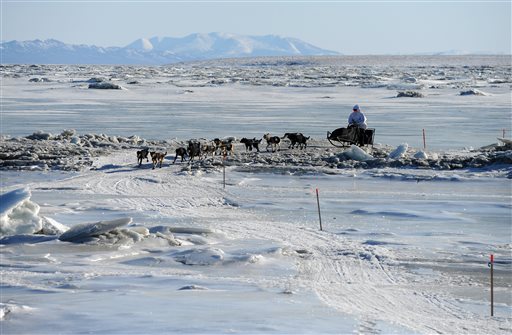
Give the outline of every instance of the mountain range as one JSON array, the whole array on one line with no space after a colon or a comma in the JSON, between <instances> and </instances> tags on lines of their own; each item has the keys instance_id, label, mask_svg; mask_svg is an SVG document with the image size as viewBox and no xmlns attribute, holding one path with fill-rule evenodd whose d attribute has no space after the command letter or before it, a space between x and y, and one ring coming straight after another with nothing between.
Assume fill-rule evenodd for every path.
<instances>
[{"instance_id":1,"label":"mountain range","mask_svg":"<svg viewBox=\"0 0 512 335\"><path fill-rule=\"evenodd\" d=\"M123 47L100 47L92 45L79 45L67 44L54 39L25 41L9 41L0 43L0 51L2 55L2 64L122 64L157 65L188 61L223 58L255 57L262 56L302 56L325 55L338 55L338 52L322 49L298 39L273 35L253 36L222 33L197 33L182 37L165 37L141 38Z\"/></svg>"}]
</instances>

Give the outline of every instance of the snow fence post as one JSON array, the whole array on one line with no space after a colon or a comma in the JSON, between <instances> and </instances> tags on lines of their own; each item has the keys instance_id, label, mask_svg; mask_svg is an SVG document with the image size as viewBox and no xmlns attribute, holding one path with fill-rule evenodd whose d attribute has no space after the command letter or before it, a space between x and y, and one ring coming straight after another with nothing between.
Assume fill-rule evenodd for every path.
<instances>
[{"instance_id":1,"label":"snow fence post","mask_svg":"<svg viewBox=\"0 0 512 335\"><path fill-rule=\"evenodd\" d=\"M491 317L494 316L494 303L493 276L493 270L494 256L492 253L490 256L490 264L489 262L490 270L490 280L491 304Z\"/></svg>"},{"instance_id":2,"label":"snow fence post","mask_svg":"<svg viewBox=\"0 0 512 335\"><path fill-rule=\"evenodd\" d=\"M227 157L226 155L223 155L223 165L222 163L223 167L223 186L224 190L226 186L226 180L225 165L225 161Z\"/></svg>"},{"instance_id":3,"label":"snow fence post","mask_svg":"<svg viewBox=\"0 0 512 335\"><path fill-rule=\"evenodd\" d=\"M320 227L320 231L324 230L322 228L321 213L319 199L319 191L317 187L316 189L317 205L318 209L319 221Z\"/></svg>"}]
</instances>

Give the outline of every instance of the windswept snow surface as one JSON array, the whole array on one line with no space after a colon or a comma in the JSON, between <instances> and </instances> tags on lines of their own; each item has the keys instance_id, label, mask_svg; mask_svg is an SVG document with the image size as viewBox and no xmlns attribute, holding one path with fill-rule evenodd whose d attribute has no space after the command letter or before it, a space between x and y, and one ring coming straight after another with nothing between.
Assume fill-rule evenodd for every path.
<instances>
[{"instance_id":1,"label":"windswept snow surface","mask_svg":"<svg viewBox=\"0 0 512 335\"><path fill-rule=\"evenodd\" d=\"M71 65L3 65L2 70L2 133L13 136L25 136L37 130L58 134L64 129L76 129L79 134L94 133L128 137L134 135L149 139L170 139L211 138L229 136L257 138L268 132L282 136L286 132L300 132L316 138L325 138L327 132L345 125L353 105L358 103L367 117L369 127L376 129L375 142L396 146L406 141L412 147L422 146L422 128L426 131L427 149L458 149L466 147L480 147L495 142L504 129L510 135L512 120L510 109L512 76L509 56L462 56L424 57L342 56L338 57L294 57L256 58L210 61L155 67ZM122 86L125 90L89 90L89 83L104 82ZM397 90L418 89L425 97L414 99L396 98ZM486 96L460 96L460 90L481 89L490 94Z\"/></svg>"},{"instance_id":2,"label":"windswept snow surface","mask_svg":"<svg viewBox=\"0 0 512 335\"><path fill-rule=\"evenodd\" d=\"M458 173L409 170L347 171L338 175L249 173L232 166L227 172L227 188L223 188L221 170L187 171L167 160L162 169L136 168L132 150L96 159L96 165L109 167L63 178L30 182L31 200L41 204L41 213L70 226L93 220L111 220L128 216L134 218L130 228L145 227L152 233L139 240L98 240L82 244L49 239L28 243L2 238L2 303L12 307L2 323L3 333L41 333L68 332L118 333L163 332L222 333L230 332L269 333L500 333L511 327L510 186L507 179ZM495 253L495 318L489 318L488 256ZM319 232L314 191L319 186L324 230ZM15 172L4 172L4 182L13 188L17 182ZM203 289L182 289L196 286Z\"/></svg>"},{"instance_id":3,"label":"windswept snow surface","mask_svg":"<svg viewBox=\"0 0 512 335\"><path fill-rule=\"evenodd\" d=\"M341 149L322 147L326 131L343 126L353 103L359 103L369 114L370 126L377 128L376 141L396 147L407 141L411 156L420 148L422 128L427 128L427 156L456 157L482 155L463 148L494 143L504 127L510 135L510 64L477 64L470 58L443 65L407 59L408 64L362 66L359 58L347 66L308 59L266 59L152 68L69 66L3 66L2 136L6 149L25 140L8 142L9 136L25 136L41 129L35 137L66 131L66 141L41 141L36 159L31 151L15 159L22 161L59 159L54 169L1 170L1 194L8 195L1 215L30 201L32 210L25 211L41 221L43 231L3 231L5 221L15 228L24 222L3 220L0 241L1 268L0 327L2 334L37 333L348 333L396 333L503 334L512 328L512 275L511 168L504 150L503 161L478 167L442 168L387 164L351 163ZM88 147L79 142L115 143L119 137L167 140L168 147L191 138L258 137L267 132L279 135L297 130L314 139L305 151L284 148L278 152L244 153L238 146L237 157L226 160L226 188L223 187L223 170L220 164L171 164L175 153L169 152L161 168L152 170L150 162L137 166L134 143L102 148ZM87 164L68 162L81 172L67 172L57 169L67 164L47 146L71 153L81 151ZM122 84L127 90L87 90L88 79L99 77ZM425 98L395 99L394 87L421 85ZM494 253L495 316L490 318L489 255ZM85 240L63 241L58 239L67 229L92 233ZM475 85L490 94L483 96L459 96L459 92ZM315 188L319 189L323 231L319 230ZM315 165L320 153L331 155L328 164ZM48 81L28 82L33 77L49 77ZM98 222L105 222L95 231L90 230ZM84 137L84 133L108 135Z\"/></svg>"}]
</instances>

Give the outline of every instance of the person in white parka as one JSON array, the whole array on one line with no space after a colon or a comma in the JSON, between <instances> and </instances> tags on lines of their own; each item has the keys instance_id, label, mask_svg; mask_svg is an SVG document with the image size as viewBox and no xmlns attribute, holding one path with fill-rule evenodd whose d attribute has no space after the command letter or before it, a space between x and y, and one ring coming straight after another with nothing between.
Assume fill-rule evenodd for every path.
<instances>
[{"instance_id":1,"label":"person in white parka","mask_svg":"<svg viewBox=\"0 0 512 335\"><path fill-rule=\"evenodd\" d=\"M360 106L356 104L355 106L354 104L353 110L348 119L348 121L349 127L353 126L357 126L358 128L365 129L367 128L367 120L365 116L361 111L359 107Z\"/></svg>"}]
</instances>

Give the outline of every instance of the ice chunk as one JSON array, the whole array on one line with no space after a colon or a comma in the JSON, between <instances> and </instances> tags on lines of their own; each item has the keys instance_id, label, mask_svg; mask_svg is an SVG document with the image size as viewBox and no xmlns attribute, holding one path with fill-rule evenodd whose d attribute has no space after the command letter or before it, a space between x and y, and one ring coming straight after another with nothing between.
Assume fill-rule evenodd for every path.
<instances>
[{"instance_id":1,"label":"ice chunk","mask_svg":"<svg viewBox=\"0 0 512 335\"><path fill-rule=\"evenodd\" d=\"M343 153L343 154L353 160L360 161L365 161L374 159L374 157L367 153L359 147L355 145L350 145L352 146Z\"/></svg>"},{"instance_id":2,"label":"ice chunk","mask_svg":"<svg viewBox=\"0 0 512 335\"><path fill-rule=\"evenodd\" d=\"M406 143L402 143L404 144L399 145L396 149L389 154L389 158L396 159L398 159L404 157L406 153L408 148L408 144Z\"/></svg>"},{"instance_id":3,"label":"ice chunk","mask_svg":"<svg viewBox=\"0 0 512 335\"><path fill-rule=\"evenodd\" d=\"M512 145L512 141L511 139L501 138L496 138L500 141L505 145L510 146Z\"/></svg>"},{"instance_id":4,"label":"ice chunk","mask_svg":"<svg viewBox=\"0 0 512 335\"><path fill-rule=\"evenodd\" d=\"M180 288L177 290L208 290L208 288L204 287L205 286L193 285L188 285Z\"/></svg>"},{"instance_id":5,"label":"ice chunk","mask_svg":"<svg viewBox=\"0 0 512 335\"><path fill-rule=\"evenodd\" d=\"M81 145L81 141L79 137L78 136L75 136L71 137L70 143L78 145Z\"/></svg>"},{"instance_id":6,"label":"ice chunk","mask_svg":"<svg viewBox=\"0 0 512 335\"><path fill-rule=\"evenodd\" d=\"M70 228L62 224L51 218L45 217L43 215L42 220L42 228L41 233L45 235L59 235L63 233L69 229Z\"/></svg>"},{"instance_id":7,"label":"ice chunk","mask_svg":"<svg viewBox=\"0 0 512 335\"><path fill-rule=\"evenodd\" d=\"M42 229L42 220L38 215L40 208L37 204L29 200L31 195L29 188L21 188L2 194L0 197L0 235L31 234Z\"/></svg>"},{"instance_id":8,"label":"ice chunk","mask_svg":"<svg viewBox=\"0 0 512 335\"><path fill-rule=\"evenodd\" d=\"M397 95L398 98L403 97L410 97L421 98L425 96L421 93L417 91L413 91L410 90L406 91L399 91Z\"/></svg>"},{"instance_id":9,"label":"ice chunk","mask_svg":"<svg viewBox=\"0 0 512 335\"><path fill-rule=\"evenodd\" d=\"M191 234L210 234L214 232L214 231L208 228L192 227L171 227L173 226L169 227L169 231L174 232L172 233Z\"/></svg>"},{"instance_id":10,"label":"ice chunk","mask_svg":"<svg viewBox=\"0 0 512 335\"><path fill-rule=\"evenodd\" d=\"M211 234L215 232L211 229L207 228L195 227L190 227L160 226L154 226L149 229L150 234L151 233L156 233L158 232L166 234L170 233L183 234Z\"/></svg>"},{"instance_id":11,"label":"ice chunk","mask_svg":"<svg viewBox=\"0 0 512 335\"><path fill-rule=\"evenodd\" d=\"M40 130L33 133L33 134L26 137L27 139L38 140L49 140L53 138L53 135L50 133Z\"/></svg>"},{"instance_id":12,"label":"ice chunk","mask_svg":"<svg viewBox=\"0 0 512 335\"><path fill-rule=\"evenodd\" d=\"M86 237L79 240L81 242L88 242L92 241L99 242L106 244L130 244L142 241L146 236L145 236L137 231L130 228L116 228L106 232L98 234L100 235L90 236Z\"/></svg>"},{"instance_id":13,"label":"ice chunk","mask_svg":"<svg viewBox=\"0 0 512 335\"><path fill-rule=\"evenodd\" d=\"M182 243L176 239L175 239L174 235L170 234L164 234L160 232L156 232L155 235L156 237L161 238L165 240L172 246L180 246Z\"/></svg>"},{"instance_id":14,"label":"ice chunk","mask_svg":"<svg viewBox=\"0 0 512 335\"><path fill-rule=\"evenodd\" d=\"M4 320L9 314L13 313L29 311L33 310L33 308L23 305L21 305L13 303L0 303L0 320Z\"/></svg>"},{"instance_id":15,"label":"ice chunk","mask_svg":"<svg viewBox=\"0 0 512 335\"><path fill-rule=\"evenodd\" d=\"M121 90L123 88L119 85L108 82L99 82L97 83L93 83L89 84L88 88L91 89L117 89Z\"/></svg>"},{"instance_id":16,"label":"ice chunk","mask_svg":"<svg viewBox=\"0 0 512 335\"><path fill-rule=\"evenodd\" d=\"M423 151L419 151L414 154L414 158L419 159L428 159L428 155Z\"/></svg>"},{"instance_id":17,"label":"ice chunk","mask_svg":"<svg viewBox=\"0 0 512 335\"><path fill-rule=\"evenodd\" d=\"M74 136L75 136L76 132L76 130L74 129L65 129L61 134L62 137L65 138L70 138Z\"/></svg>"},{"instance_id":18,"label":"ice chunk","mask_svg":"<svg viewBox=\"0 0 512 335\"><path fill-rule=\"evenodd\" d=\"M186 265L213 265L223 261L224 258L224 254L223 250L216 248L206 248L204 249L193 249L184 251L177 254L174 257L175 260Z\"/></svg>"},{"instance_id":19,"label":"ice chunk","mask_svg":"<svg viewBox=\"0 0 512 335\"><path fill-rule=\"evenodd\" d=\"M0 197L0 213L2 216L6 212L11 210L19 204L19 203L29 199L31 195L30 189L26 188L21 188L2 194Z\"/></svg>"},{"instance_id":20,"label":"ice chunk","mask_svg":"<svg viewBox=\"0 0 512 335\"><path fill-rule=\"evenodd\" d=\"M134 226L129 228L131 229L131 230L145 237L149 236L150 233L148 228L147 228L143 226Z\"/></svg>"},{"instance_id":21,"label":"ice chunk","mask_svg":"<svg viewBox=\"0 0 512 335\"><path fill-rule=\"evenodd\" d=\"M462 91L461 91L459 95L464 96L468 96L472 95L479 96L485 96L489 95L479 90L475 89L468 89L470 90Z\"/></svg>"},{"instance_id":22,"label":"ice chunk","mask_svg":"<svg viewBox=\"0 0 512 335\"><path fill-rule=\"evenodd\" d=\"M93 236L97 236L115 229L116 228L129 224L132 220L132 218L122 218L117 220L105 221L101 221L93 223L84 223L78 224L72 227L60 236L58 240L64 241L77 242L88 238Z\"/></svg>"}]
</instances>

